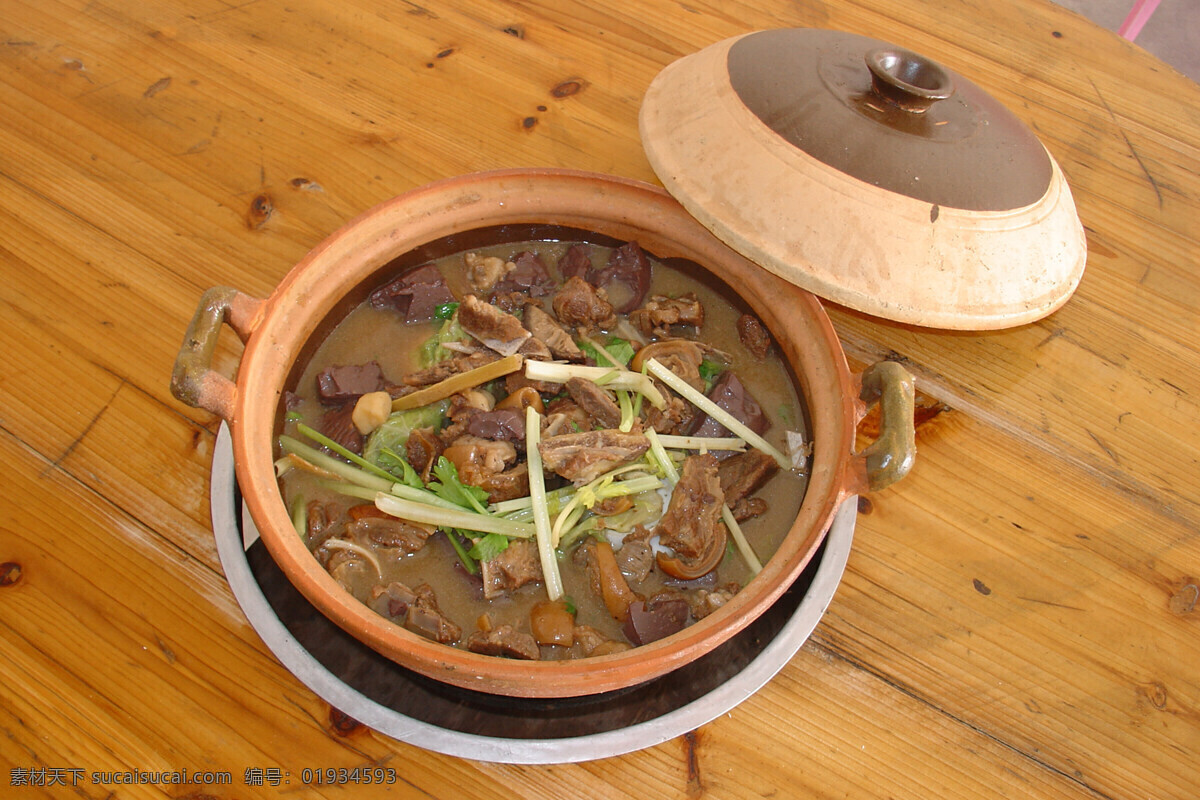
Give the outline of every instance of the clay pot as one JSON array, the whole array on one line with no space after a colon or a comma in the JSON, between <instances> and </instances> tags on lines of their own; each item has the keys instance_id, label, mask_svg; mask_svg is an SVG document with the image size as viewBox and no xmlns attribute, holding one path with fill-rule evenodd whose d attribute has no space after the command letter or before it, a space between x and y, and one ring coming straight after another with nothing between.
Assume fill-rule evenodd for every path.
<instances>
[{"instance_id":1,"label":"clay pot","mask_svg":"<svg viewBox=\"0 0 1200 800\"><path fill-rule=\"evenodd\" d=\"M841 502L858 493L888 484L906 473L913 460L912 380L894 364L878 364L859 377L851 374L834 331L817 298L739 256L694 219L665 191L639 182L576 171L530 169L480 173L437 182L389 200L355 218L311 251L266 299L255 299L227 287L207 291L188 331L172 382L173 393L185 402L224 417L231 429L237 478L248 508L267 548L286 576L316 608L364 643L403 666L440 681L484 692L530 697L563 697L597 693L635 685L666 673L712 650L749 624L787 589L812 557ZM618 654L563 662L526 662L479 655L429 641L388 621L348 594L324 570L296 534L278 489L273 464L281 396L310 345L399 263L419 263L432 242L459 251L488 235L494 243L516 234L528 239L529 226L577 228L621 241L635 240L658 258L684 258L703 266L737 290L769 330L797 377L810 417L813 452L808 490L787 537L760 574L719 611L665 639ZM246 343L235 382L209 368L220 325L230 325ZM855 428L869 401L884 397L884 435L864 453L854 454Z\"/></svg>"}]
</instances>

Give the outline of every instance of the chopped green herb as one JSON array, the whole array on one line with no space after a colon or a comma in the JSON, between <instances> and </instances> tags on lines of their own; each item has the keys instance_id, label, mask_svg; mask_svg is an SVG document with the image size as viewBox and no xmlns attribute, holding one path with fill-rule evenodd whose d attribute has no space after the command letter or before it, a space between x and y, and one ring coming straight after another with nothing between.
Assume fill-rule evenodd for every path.
<instances>
[{"instance_id":1,"label":"chopped green herb","mask_svg":"<svg viewBox=\"0 0 1200 800\"><path fill-rule=\"evenodd\" d=\"M489 533L475 540L473 546L467 555L480 562L490 561L500 555L508 548L510 541L508 537L499 534Z\"/></svg>"},{"instance_id":2,"label":"chopped green herb","mask_svg":"<svg viewBox=\"0 0 1200 800\"><path fill-rule=\"evenodd\" d=\"M441 320L450 320L459 307L459 303L455 301L441 304L436 307L434 313L434 318Z\"/></svg>"},{"instance_id":3,"label":"chopped green herb","mask_svg":"<svg viewBox=\"0 0 1200 800\"><path fill-rule=\"evenodd\" d=\"M380 447L375 462L386 471L398 478L401 483L416 489L424 489L425 485L416 471L400 453L385 445Z\"/></svg>"},{"instance_id":4,"label":"chopped green herb","mask_svg":"<svg viewBox=\"0 0 1200 800\"><path fill-rule=\"evenodd\" d=\"M459 477L457 469L454 464L444 456L440 456L437 463L434 467L433 471L439 482L431 483L428 488L444 499L466 508L470 508L481 514L487 514L485 506L488 499L488 493L481 488L464 484Z\"/></svg>"},{"instance_id":5,"label":"chopped green herb","mask_svg":"<svg viewBox=\"0 0 1200 800\"><path fill-rule=\"evenodd\" d=\"M707 394L711 389L717 378L726 369L726 365L720 362L708 359L703 359L698 369L701 378L705 384L704 392Z\"/></svg>"},{"instance_id":6,"label":"chopped green herb","mask_svg":"<svg viewBox=\"0 0 1200 800\"><path fill-rule=\"evenodd\" d=\"M285 421L292 422L297 422L303 419L302 415L298 412L293 410L286 413L285 416Z\"/></svg>"},{"instance_id":7,"label":"chopped green herb","mask_svg":"<svg viewBox=\"0 0 1200 800\"><path fill-rule=\"evenodd\" d=\"M627 366L635 355L635 349L630 341L616 336L610 336L606 342L602 343L604 352L594 346L592 342L585 340L580 345L580 349L599 366ZM616 365L611 363L614 358L618 362ZM609 360L605 352L613 358Z\"/></svg>"}]
</instances>

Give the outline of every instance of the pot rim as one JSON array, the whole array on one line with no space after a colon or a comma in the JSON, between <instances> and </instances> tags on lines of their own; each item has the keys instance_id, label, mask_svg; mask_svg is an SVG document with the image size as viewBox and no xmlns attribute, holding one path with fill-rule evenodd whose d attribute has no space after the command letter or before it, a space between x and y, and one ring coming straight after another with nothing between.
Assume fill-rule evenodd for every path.
<instances>
[{"instance_id":1,"label":"pot rim","mask_svg":"<svg viewBox=\"0 0 1200 800\"><path fill-rule=\"evenodd\" d=\"M841 345L817 297L753 265L717 239L662 188L625 178L567 169L527 168L472 173L431 183L392 198L360 214L316 246L290 272L263 303L241 359L230 418L237 476L247 503L269 553L299 591L331 620L395 662L440 681L489 693L534 697L561 697L598 693L628 687L661 675L718 646L745 627L786 590L807 564L843 499L861 488L851 456L861 406ZM275 418L288 372L313 330L347 292L392 260L442 236L484 227L520 223L542 223L580 228L624 240L637 239L656 257L686 257L712 272L732 266L737 273L737 291L764 323L791 364L810 414L813 444L808 487L793 526L762 570L721 609L670 637L617 654L565 661L518 661L477 654L431 641L397 626L347 593L321 567L296 534L280 494L273 467Z\"/></svg>"}]
</instances>

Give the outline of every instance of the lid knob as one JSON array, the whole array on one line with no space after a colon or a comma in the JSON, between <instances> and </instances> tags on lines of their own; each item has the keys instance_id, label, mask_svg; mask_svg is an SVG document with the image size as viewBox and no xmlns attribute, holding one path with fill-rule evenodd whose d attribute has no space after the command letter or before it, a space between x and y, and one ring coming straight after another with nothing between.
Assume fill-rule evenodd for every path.
<instances>
[{"instance_id":1,"label":"lid knob","mask_svg":"<svg viewBox=\"0 0 1200 800\"><path fill-rule=\"evenodd\" d=\"M918 54L898 48L879 48L867 53L865 60L872 76L872 89L875 94L892 104L912 113L923 113L936 102L951 97L955 91L950 75L938 64Z\"/></svg>"}]
</instances>

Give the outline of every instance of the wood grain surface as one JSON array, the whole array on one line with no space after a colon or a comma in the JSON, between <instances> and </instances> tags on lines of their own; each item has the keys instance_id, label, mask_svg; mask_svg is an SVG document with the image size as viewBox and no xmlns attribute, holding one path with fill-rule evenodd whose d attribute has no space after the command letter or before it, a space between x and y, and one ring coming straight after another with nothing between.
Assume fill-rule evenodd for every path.
<instances>
[{"instance_id":1,"label":"wood grain surface","mask_svg":"<svg viewBox=\"0 0 1200 800\"><path fill-rule=\"evenodd\" d=\"M349 797L346 787L247 785L245 768L394 767L399 781L364 796L459 798L1195 798L1200 790L1200 183L1200 88L1141 50L1045 0L831 0L542 2L313 0L7 1L0 13L0 638L0 795L7 797ZM439 755L371 731L329 707L278 663L248 624L221 571L209 522L209 474L219 419L175 401L167 385L184 330L204 289L224 284L263 298L310 248L371 205L433 180L491 168L551 165L656 181L637 140L640 95L665 64L716 41L751 30L791 26L834 28L884 39L925 54L985 87L1036 132L1064 169L1088 235L1089 266L1073 300L1045 321L983 335L917 330L829 308L852 364L897 358L912 371L925 398L913 474L862 503L846 575L817 631L775 680L731 712L685 736L627 756L556 766L513 766ZM124 786L91 782L92 771L229 770L232 785ZM234 375L241 345L225 334L216 368ZM72 768L87 773L75 787L28 784Z\"/></svg>"}]
</instances>

